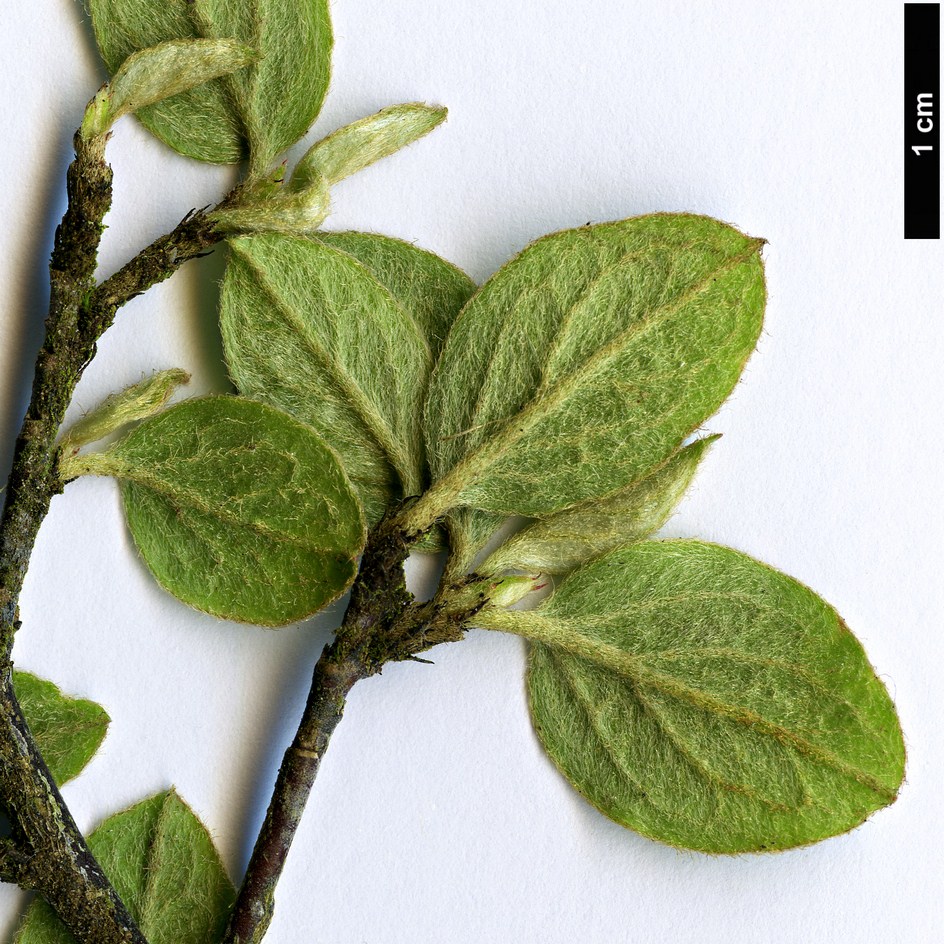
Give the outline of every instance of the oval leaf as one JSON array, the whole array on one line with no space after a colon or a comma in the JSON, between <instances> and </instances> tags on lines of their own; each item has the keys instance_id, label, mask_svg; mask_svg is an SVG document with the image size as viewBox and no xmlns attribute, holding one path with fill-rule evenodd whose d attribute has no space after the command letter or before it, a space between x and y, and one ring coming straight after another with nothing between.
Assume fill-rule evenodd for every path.
<instances>
[{"instance_id":1,"label":"oval leaf","mask_svg":"<svg viewBox=\"0 0 944 944\"><path fill-rule=\"evenodd\" d=\"M221 940L236 891L225 871L209 833L190 808L172 791L156 795L106 820L87 838L90 848L150 944L207 944ZM30 906L15 937L16 944L74 944L75 939L43 900L36 898Z\"/></svg>"},{"instance_id":2,"label":"oval leaf","mask_svg":"<svg viewBox=\"0 0 944 944\"><path fill-rule=\"evenodd\" d=\"M764 304L764 284L759 241L713 219L683 214L663 214L561 232L535 242L488 281L466 306L451 332L433 378L427 408L427 446L436 485L412 511L410 526L421 527L458 504L498 512L540 517L628 485L665 460L720 405L733 388L759 335Z\"/></svg>"},{"instance_id":3,"label":"oval leaf","mask_svg":"<svg viewBox=\"0 0 944 944\"><path fill-rule=\"evenodd\" d=\"M323 177L330 184L338 182L383 158L400 150L431 131L446 119L447 113L445 108L416 103L388 107L373 115L341 128L312 146L299 162L292 176L292 186L306 188L313 181Z\"/></svg>"},{"instance_id":4,"label":"oval leaf","mask_svg":"<svg viewBox=\"0 0 944 944\"><path fill-rule=\"evenodd\" d=\"M654 471L629 486L601 499L594 499L535 523L515 535L492 554L478 570L483 574L495 574L503 570L519 570L534 574L563 574L585 562L617 548L643 539L657 530L664 524L688 487L705 452L717 435L699 440L682 449Z\"/></svg>"},{"instance_id":5,"label":"oval leaf","mask_svg":"<svg viewBox=\"0 0 944 944\"><path fill-rule=\"evenodd\" d=\"M785 849L846 832L895 799L904 774L904 745L894 706L856 639L831 607L796 581L734 550L692 541L644 542L606 556L572 573L543 608L533 612L485 611L476 618L485 626L515 632L538 641L531 651L528 686L534 725L549 755L574 786L605 815L652 838L700 851L726 853Z\"/></svg>"},{"instance_id":6,"label":"oval leaf","mask_svg":"<svg viewBox=\"0 0 944 944\"><path fill-rule=\"evenodd\" d=\"M67 696L54 684L26 672L14 671L13 676L14 690L27 722L54 780L61 786L78 775L93 757L104 739L110 719L102 707L91 701Z\"/></svg>"},{"instance_id":7,"label":"oval leaf","mask_svg":"<svg viewBox=\"0 0 944 944\"><path fill-rule=\"evenodd\" d=\"M302 137L319 113L329 81L332 34L327 0L298 0L289 4L275 0L161 0L91 0L92 21L98 45L107 68L113 75L131 54L168 40L234 38L253 48L260 57L258 64L141 110L138 114L145 126L171 147L184 155L215 163L234 163L251 154L253 167L261 171L280 153Z\"/></svg>"},{"instance_id":8,"label":"oval leaf","mask_svg":"<svg viewBox=\"0 0 944 944\"><path fill-rule=\"evenodd\" d=\"M279 411L258 402L236 398L216 397L188 401L144 422L108 451L83 457L84 471L121 478L129 527L142 556L162 586L184 602L215 616L263 625L284 625L311 615L342 594L353 578L365 534L361 512L348 480L333 453L311 429Z\"/></svg>"},{"instance_id":9,"label":"oval leaf","mask_svg":"<svg viewBox=\"0 0 944 944\"><path fill-rule=\"evenodd\" d=\"M425 476L419 416L431 365L430 350L415 320L381 282L353 256L321 242L282 236L267 235L234 239L221 296L221 330L229 372L241 393L273 404L315 428L339 456L360 497L369 523L374 524L393 500L421 492Z\"/></svg>"}]
</instances>

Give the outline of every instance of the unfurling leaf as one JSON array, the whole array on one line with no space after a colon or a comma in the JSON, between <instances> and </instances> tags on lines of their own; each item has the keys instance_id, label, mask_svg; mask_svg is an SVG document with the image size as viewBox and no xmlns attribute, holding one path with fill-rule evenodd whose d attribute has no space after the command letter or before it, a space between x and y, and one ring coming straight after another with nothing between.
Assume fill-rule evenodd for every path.
<instances>
[{"instance_id":1,"label":"unfurling leaf","mask_svg":"<svg viewBox=\"0 0 944 944\"><path fill-rule=\"evenodd\" d=\"M427 253L382 238L359 236L355 238L327 237L318 241L276 236L235 238L222 290L221 325L226 359L231 375L241 393L271 403L315 428L340 458L364 506L368 523L375 524L386 508L404 496L418 495L428 479L419 420L433 358L424 332L446 322L465 298L462 275ZM426 294L439 286L446 293L439 304Z\"/></svg>"},{"instance_id":2,"label":"unfurling leaf","mask_svg":"<svg viewBox=\"0 0 944 944\"><path fill-rule=\"evenodd\" d=\"M298 163L292 176L292 187L306 188L314 180L323 177L331 184L341 181L373 163L398 151L430 132L446 119L447 113L445 108L416 103L388 107L373 115L341 128L315 144Z\"/></svg>"},{"instance_id":3,"label":"unfurling leaf","mask_svg":"<svg viewBox=\"0 0 944 944\"><path fill-rule=\"evenodd\" d=\"M277 233L292 235L301 235L314 233L327 216L330 208L330 194L325 180L312 181L309 187L301 191L294 191L283 189L267 193L262 197L212 211L208 216L215 221L220 232L231 234ZM264 190L271 190L267 181Z\"/></svg>"},{"instance_id":4,"label":"unfurling leaf","mask_svg":"<svg viewBox=\"0 0 944 944\"><path fill-rule=\"evenodd\" d=\"M236 894L207 829L173 790L157 795L105 820L88 838L90 848L149 944L211 944L220 940ZM15 944L74 944L75 940L44 900L37 898L30 906L15 937Z\"/></svg>"},{"instance_id":5,"label":"unfurling leaf","mask_svg":"<svg viewBox=\"0 0 944 944\"><path fill-rule=\"evenodd\" d=\"M711 218L666 213L561 232L535 242L488 280L463 310L452 329L433 376L426 411L427 449L436 483L410 512L408 526L421 528L456 506L541 517L629 485L660 464L720 405L733 388L759 335L764 303L764 284L759 241Z\"/></svg>"},{"instance_id":6,"label":"unfurling leaf","mask_svg":"<svg viewBox=\"0 0 944 944\"><path fill-rule=\"evenodd\" d=\"M63 479L70 478L68 467L69 452L102 439L126 425L149 417L162 410L169 399L179 387L188 383L191 375L181 369L170 369L156 373L142 381L108 397L99 405L70 427L63 436L59 446L65 458L60 461L60 474Z\"/></svg>"},{"instance_id":7,"label":"unfurling leaf","mask_svg":"<svg viewBox=\"0 0 944 944\"><path fill-rule=\"evenodd\" d=\"M562 574L595 557L648 536L663 525L689 485L708 446L719 437L713 436L699 440L680 450L654 471L626 487L602 499L593 499L533 524L517 534L491 554L478 570L481 574L495 574L503 570L519 570L534 574Z\"/></svg>"},{"instance_id":8,"label":"unfurling leaf","mask_svg":"<svg viewBox=\"0 0 944 944\"><path fill-rule=\"evenodd\" d=\"M573 572L543 607L529 613L487 608L476 619L483 626L517 633L533 640L528 679L532 716L541 741L559 769L592 804L618 822L657 840L705 852L728 853L785 849L846 832L895 799L903 777L905 756L901 731L892 702L858 642L832 608L797 581L731 549L690 541L643 542L607 555Z\"/></svg>"},{"instance_id":9,"label":"unfurling leaf","mask_svg":"<svg viewBox=\"0 0 944 944\"><path fill-rule=\"evenodd\" d=\"M13 676L14 690L27 722L55 782L61 786L78 775L93 757L104 739L110 719L104 709L92 701L67 696L54 684L26 672L14 671Z\"/></svg>"},{"instance_id":10,"label":"unfurling leaf","mask_svg":"<svg viewBox=\"0 0 944 944\"><path fill-rule=\"evenodd\" d=\"M161 585L184 602L215 616L263 625L285 625L313 614L343 593L353 578L365 535L362 513L347 478L336 457L312 429L281 412L256 401L222 396L187 401L142 423L108 451L79 457L82 472L120 478L129 527L143 558Z\"/></svg>"},{"instance_id":11,"label":"unfurling leaf","mask_svg":"<svg viewBox=\"0 0 944 944\"><path fill-rule=\"evenodd\" d=\"M216 40L171 40L132 54L122 64L111 80L94 98L87 109L81 128L82 135L87 138L104 134L119 118L199 86L211 80L236 71L254 62L258 57L252 49L235 40L220 39Z\"/></svg>"},{"instance_id":12,"label":"unfurling leaf","mask_svg":"<svg viewBox=\"0 0 944 944\"><path fill-rule=\"evenodd\" d=\"M160 0L90 0L92 20L101 55L112 75L131 54L168 40L233 37L255 50L260 58L256 65L141 110L138 115L144 124L163 141L184 155L215 163L234 163L251 154L253 170L260 175L277 155L299 140L317 117L328 85L332 36L327 0L295 0L289 4L278 0Z\"/></svg>"}]
</instances>

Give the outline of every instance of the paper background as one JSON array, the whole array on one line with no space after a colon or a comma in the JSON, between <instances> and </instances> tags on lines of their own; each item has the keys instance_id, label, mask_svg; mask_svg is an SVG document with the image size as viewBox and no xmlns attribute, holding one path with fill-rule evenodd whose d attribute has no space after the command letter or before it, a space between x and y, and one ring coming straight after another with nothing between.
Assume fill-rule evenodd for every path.
<instances>
[{"instance_id":1,"label":"paper background","mask_svg":"<svg viewBox=\"0 0 944 944\"><path fill-rule=\"evenodd\" d=\"M728 543L797 576L838 606L898 702L909 750L908 778L898 803L850 835L776 857L715 858L675 852L619 828L593 811L554 771L530 730L522 683L523 647L519 640L474 631L464 644L435 651L435 666L397 665L355 690L324 765L279 891L271 944L626 942L729 944L744 942L933 942L943 939L944 642L942 389L944 254L941 243L902 240L901 3L727 2L510 0L440 3L417 0L335 0L334 84L316 130L319 135L387 104L420 99L449 105L451 120L431 137L338 187L329 228L363 228L415 240L483 279L532 238L556 229L666 209L714 214L768 240L769 313L761 343L732 399L707 427L724 434L666 532ZM83 828L173 782L211 828L233 876L244 866L279 760L303 704L311 664L328 636L329 618L277 632L227 625L189 611L158 590L129 547L113 482L92 480L70 485L43 527L23 596L16 662L106 706L114 721L102 752L65 794ZM47 0L4 10L0 152L0 461L6 470L46 306L46 260L61 211L71 136L85 104L104 77L76 2ZM223 389L212 294L223 264L216 258L192 265L124 310L78 390L75 414L155 369L181 365L194 373L193 392ZM108 150L115 170L115 202L102 252L103 274L225 189L232 173L185 162L126 120ZM8 887L0 891L0 932L13 927L24 898Z\"/></svg>"}]
</instances>

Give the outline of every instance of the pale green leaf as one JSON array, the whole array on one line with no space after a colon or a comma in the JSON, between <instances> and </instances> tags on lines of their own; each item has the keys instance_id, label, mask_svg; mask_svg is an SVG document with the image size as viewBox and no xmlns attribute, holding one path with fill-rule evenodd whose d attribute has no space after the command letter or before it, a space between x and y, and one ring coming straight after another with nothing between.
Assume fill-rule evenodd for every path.
<instances>
[{"instance_id":1,"label":"pale green leaf","mask_svg":"<svg viewBox=\"0 0 944 944\"><path fill-rule=\"evenodd\" d=\"M904 774L903 738L892 702L858 642L832 607L795 580L731 549L692 541L642 542L607 555L573 572L544 606L530 613L488 608L477 616L479 624L532 638L528 685L534 726L555 764L586 798L609 817L654 839L706 852L728 853L785 849L844 833L895 799Z\"/></svg>"},{"instance_id":2,"label":"pale green leaf","mask_svg":"<svg viewBox=\"0 0 944 944\"><path fill-rule=\"evenodd\" d=\"M77 776L93 757L104 739L110 719L104 709L92 701L67 696L54 684L26 672L14 671L13 676L14 690L27 722L53 778L60 786Z\"/></svg>"},{"instance_id":3,"label":"pale green leaf","mask_svg":"<svg viewBox=\"0 0 944 944\"><path fill-rule=\"evenodd\" d=\"M372 273L419 325L429 345L434 361L438 357L449 331L459 312L476 291L475 283L460 269L436 255L407 242L379 234L356 232L321 232L317 233L320 241L353 256Z\"/></svg>"},{"instance_id":4,"label":"pale green leaf","mask_svg":"<svg viewBox=\"0 0 944 944\"><path fill-rule=\"evenodd\" d=\"M186 603L220 617L263 625L284 625L313 614L344 592L353 578L365 535L361 510L337 458L312 429L277 410L256 401L222 396L186 401L142 423L108 451L79 457L83 472L120 478L128 522L140 554L163 587Z\"/></svg>"},{"instance_id":5,"label":"pale green leaf","mask_svg":"<svg viewBox=\"0 0 944 944\"><path fill-rule=\"evenodd\" d=\"M491 554L478 570L481 574L494 574L504 570L519 570L534 574L562 574L595 557L648 536L663 525L688 487L707 448L718 436L700 439L680 450L655 470L628 486L600 499L593 499L534 523L517 534Z\"/></svg>"},{"instance_id":6,"label":"pale green leaf","mask_svg":"<svg viewBox=\"0 0 944 944\"><path fill-rule=\"evenodd\" d=\"M191 375L181 369L170 369L155 373L144 380L110 396L70 427L63 436L59 446L67 459L69 452L102 439L126 425L146 418L162 410L169 399L179 387L188 383ZM69 478L67 463L60 461L60 470L63 478Z\"/></svg>"},{"instance_id":7,"label":"pale green leaf","mask_svg":"<svg viewBox=\"0 0 944 944\"><path fill-rule=\"evenodd\" d=\"M208 832L192 810L172 790L150 798L105 820L88 838L90 848L150 944L215 944L221 939L236 893ZM74 944L74 938L44 901L37 898L30 906L17 933L14 944Z\"/></svg>"},{"instance_id":8,"label":"pale green leaf","mask_svg":"<svg viewBox=\"0 0 944 944\"><path fill-rule=\"evenodd\" d=\"M418 324L384 285L350 254L315 240L268 235L235 239L222 290L221 323L225 355L231 376L242 394L274 404L314 428L337 453L359 495L369 523L374 524L391 503L404 496L420 494L424 481L424 459L419 419L431 365L431 352Z\"/></svg>"},{"instance_id":9,"label":"pale green leaf","mask_svg":"<svg viewBox=\"0 0 944 944\"><path fill-rule=\"evenodd\" d=\"M232 39L204 40L171 40L132 54L123 63L110 81L94 98L87 109L81 130L85 138L104 134L119 118L238 70L256 61L258 57L254 50Z\"/></svg>"},{"instance_id":10,"label":"pale green leaf","mask_svg":"<svg viewBox=\"0 0 944 944\"><path fill-rule=\"evenodd\" d=\"M446 119L447 113L445 108L416 103L389 106L373 115L341 128L312 146L298 163L292 177L292 186L306 188L313 179L323 177L331 184L341 181L375 162L400 150L431 131Z\"/></svg>"},{"instance_id":11,"label":"pale green leaf","mask_svg":"<svg viewBox=\"0 0 944 944\"><path fill-rule=\"evenodd\" d=\"M450 334L431 383L426 416L428 454L436 484L412 510L408 524L419 528L458 505L537 518L626 486L665 460L723 401L733 388L760 332L765 293L759 241L717 220L685 214L661 214L560 232L535 242L493 276L463 309Z\"/></svg>"},{"instance_id":12,"label":"pale green leaf","mask_svg":"<svg viewBox=\"0 0 944 944\"><path fill-rule=\"evenodd\" d=\"M260 174L275 157L302 137L319 113L328 84L333 41L327 0L299 0L289 3L274 0L90 0L95 35L106 66L114 74L131 54L168 40L233 37L257 51L260 57L258 64L141 110L138 114L145 126L178 152L205 161L227 164L241 160L251 151L253 169Z\"/></svg>"}]
</instances>

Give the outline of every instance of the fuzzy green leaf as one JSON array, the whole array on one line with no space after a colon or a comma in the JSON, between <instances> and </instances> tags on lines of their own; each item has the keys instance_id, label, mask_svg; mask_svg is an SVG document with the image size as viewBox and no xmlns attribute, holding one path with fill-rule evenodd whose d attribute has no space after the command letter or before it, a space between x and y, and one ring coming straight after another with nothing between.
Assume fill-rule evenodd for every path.
<instances>
[{"instance_id":1,"label":"fuzzy green leaf","mask_svg":"<svg viewBox=\"0 0 944 944\"><path fill-rule=\"evenodd\" d=\"M410 526L421 527L456 506L540 517L631 484L666 459L720 405L733 388L760 332L765 294L759 241L713 219L683 214L661 214L566 231L538 240L490 279L468 303L452 329L431 383L426 422L428 452L436 484L411 513Z\"/></svg>"},{"instance_id":2,"label":"fuzzy green leaf","mask_svg":"<svg viewBox=\"0 0 944 944\"><path fill-rule=\"evenodd\" d=\"M427 134L445 120L447 113L445 108L416 103L410 103L388 107L373 115L341 128L315 144L300 160L292 176L292 186L306 188L312 181L323 177L331 184L338 182L387 156L391 155Z\"/></svg>"},{"instance_id":3,"label":"fuzzy green leaf","mask_svg":"<svg viewBox=\"0 0 944 944\"><path fill-rule=\"evenodd\" d=\"M92 701L68 697L54 684L26 672L14 671L13 676L14 689L24 715L53 778L59 786L79 775L94 755L104 739L110 719L104 709Z\"/></svg>"},{"instance_id":4,"label":"fuzzy green leaf","mask_svg":"<svg viewBox=\"0 0 944 944\"><path fill-rule=\"evenodd\" d=\"M595 557L648 536L663 525L688 487L705 452L717 435L699 440L680 450L655 470L627 487L601 499L593 499L533 524L517 534L495 551L478 570L481 574L495 574L503 570L519 570L534 574L562 574Z\"/></svg>"},{"instance_id":5,"label":"fuzzy green leaf","mask_svg":"<svg viewBox=\"0 0 944 944\"><path fill-rule=\"evenodd\" d=\"M315 240L269 235L234 239L222 291L221 324L225 355L231 376L242 394L272 403L316 429L339 456L358 493L370 524L375 523L389 504L403 496L420 494L424 483L424 457L418 420L432 362L430 349L417 322L372 272L347 252Z\"/></svg>"},{"instance_id":6,"label":"fuzzy green leaf","mask_svg":"<svg viewBox=\"0 0 944 944\"><path fill-rule=\"evenodd\" d=\"M119 68L110 82L95 96L86 112L81 131L86 138L106 133L119 118L199 86L211 80L236 71L256 61L258 57L253 50L243 44L231 39L207 40L171 40L132 54Z\"/></svg>"},{"instance_id":7,"label":"fuzzy green leaf","mask_svg":"<svg viewBox=\"0 0 944 944\"><path fill-rule=\"evenodd\" d=\"M904 742L893 704L858 642L832 608L797 581L731 549L690 541L643 542L605 556L572 573L544 606L534 612L484 610L477 619L485 627L515 632L536 641L531 650L528 684L534 726L556 766L590 802L611 818L654 839L705 852L727 853L787 849L846 832L895 799L904 774Z\"/></svg>"},{"instance_id":8,"label":"fuzzy green leaf","mask_svg":"<svg viewBox=\"0 0 944 944\"><path fill-rule=\"evenodd\" d=\"M156 795L104 821L88 838L90 848L150 944L214 944L221 939L229 912L235 899L235 889L225 871L209 833L191 809L172 791ZM15 944L74 944L75 939L43 900L37 898L30 906L15 937Z\"/></svg>"},{"instance_id":9,"label":"fuzzy green leaf","mask_svg":"<svg viewBox=\"0 0 944 944\"><path fill-rule=\"evenodd\" d=\"M342 593L353 579L364 536L363 517L348 480L335 456L311 428L262 403L237 398L215 397L186 401L142 423L107 452L79 457L83 472L121 478L128 524L142 556L162 586L187 604L220 617L263 625L285 625L313 614Z\"/></svg>"},{"instance_id":10,"label":"fuzzy green leaf","mask_svg":"<svg viewBox=\"0 0 944 944\"><path fill-rule=\"evenodd\" d=\"M201 38L214 39L233 37L257 51L259 64L141 110L138 114L145 126L179 153L213 163L235 163L251 153L253 167L261 173L274 158L302 137L319 113L329 81L332 34L327 0L298 0L288 3L272 0L134 0L90 0L92 21L102 58L112 75L132 53L169 40Z\"/></svg>"},{"instance_id":11,"label":"fuzzy green leaf","mask_svg":"<svg viewBox=\"0 0 944 944\"><path fill-rule=\"evenodd\" d=\"M447 335L459 312L476 291L476 285L463 271L436 255L407 242L378 234L355 232L322 232L317 235L320 241L353 256L372 273L419 325L429 345L434 361L438 358Z\"/></svg>"},{"instance_id":12,"label":"fuzzy green leaf","mask_svg":"<svg viewBox=\"0 0 944 944\"><path fill-rule=\"evenodd\" d=\"M70 427L61 438L60 447L67 459L70 452L102 439L126 425L146 418L162 410L169 399L179 387L189 382L191 376L181 369L170 369L154 373L144 380L110 396ZM65 480L69 478L67 463L60 460L60 473Z\"/></svg>"}]
</instances>

